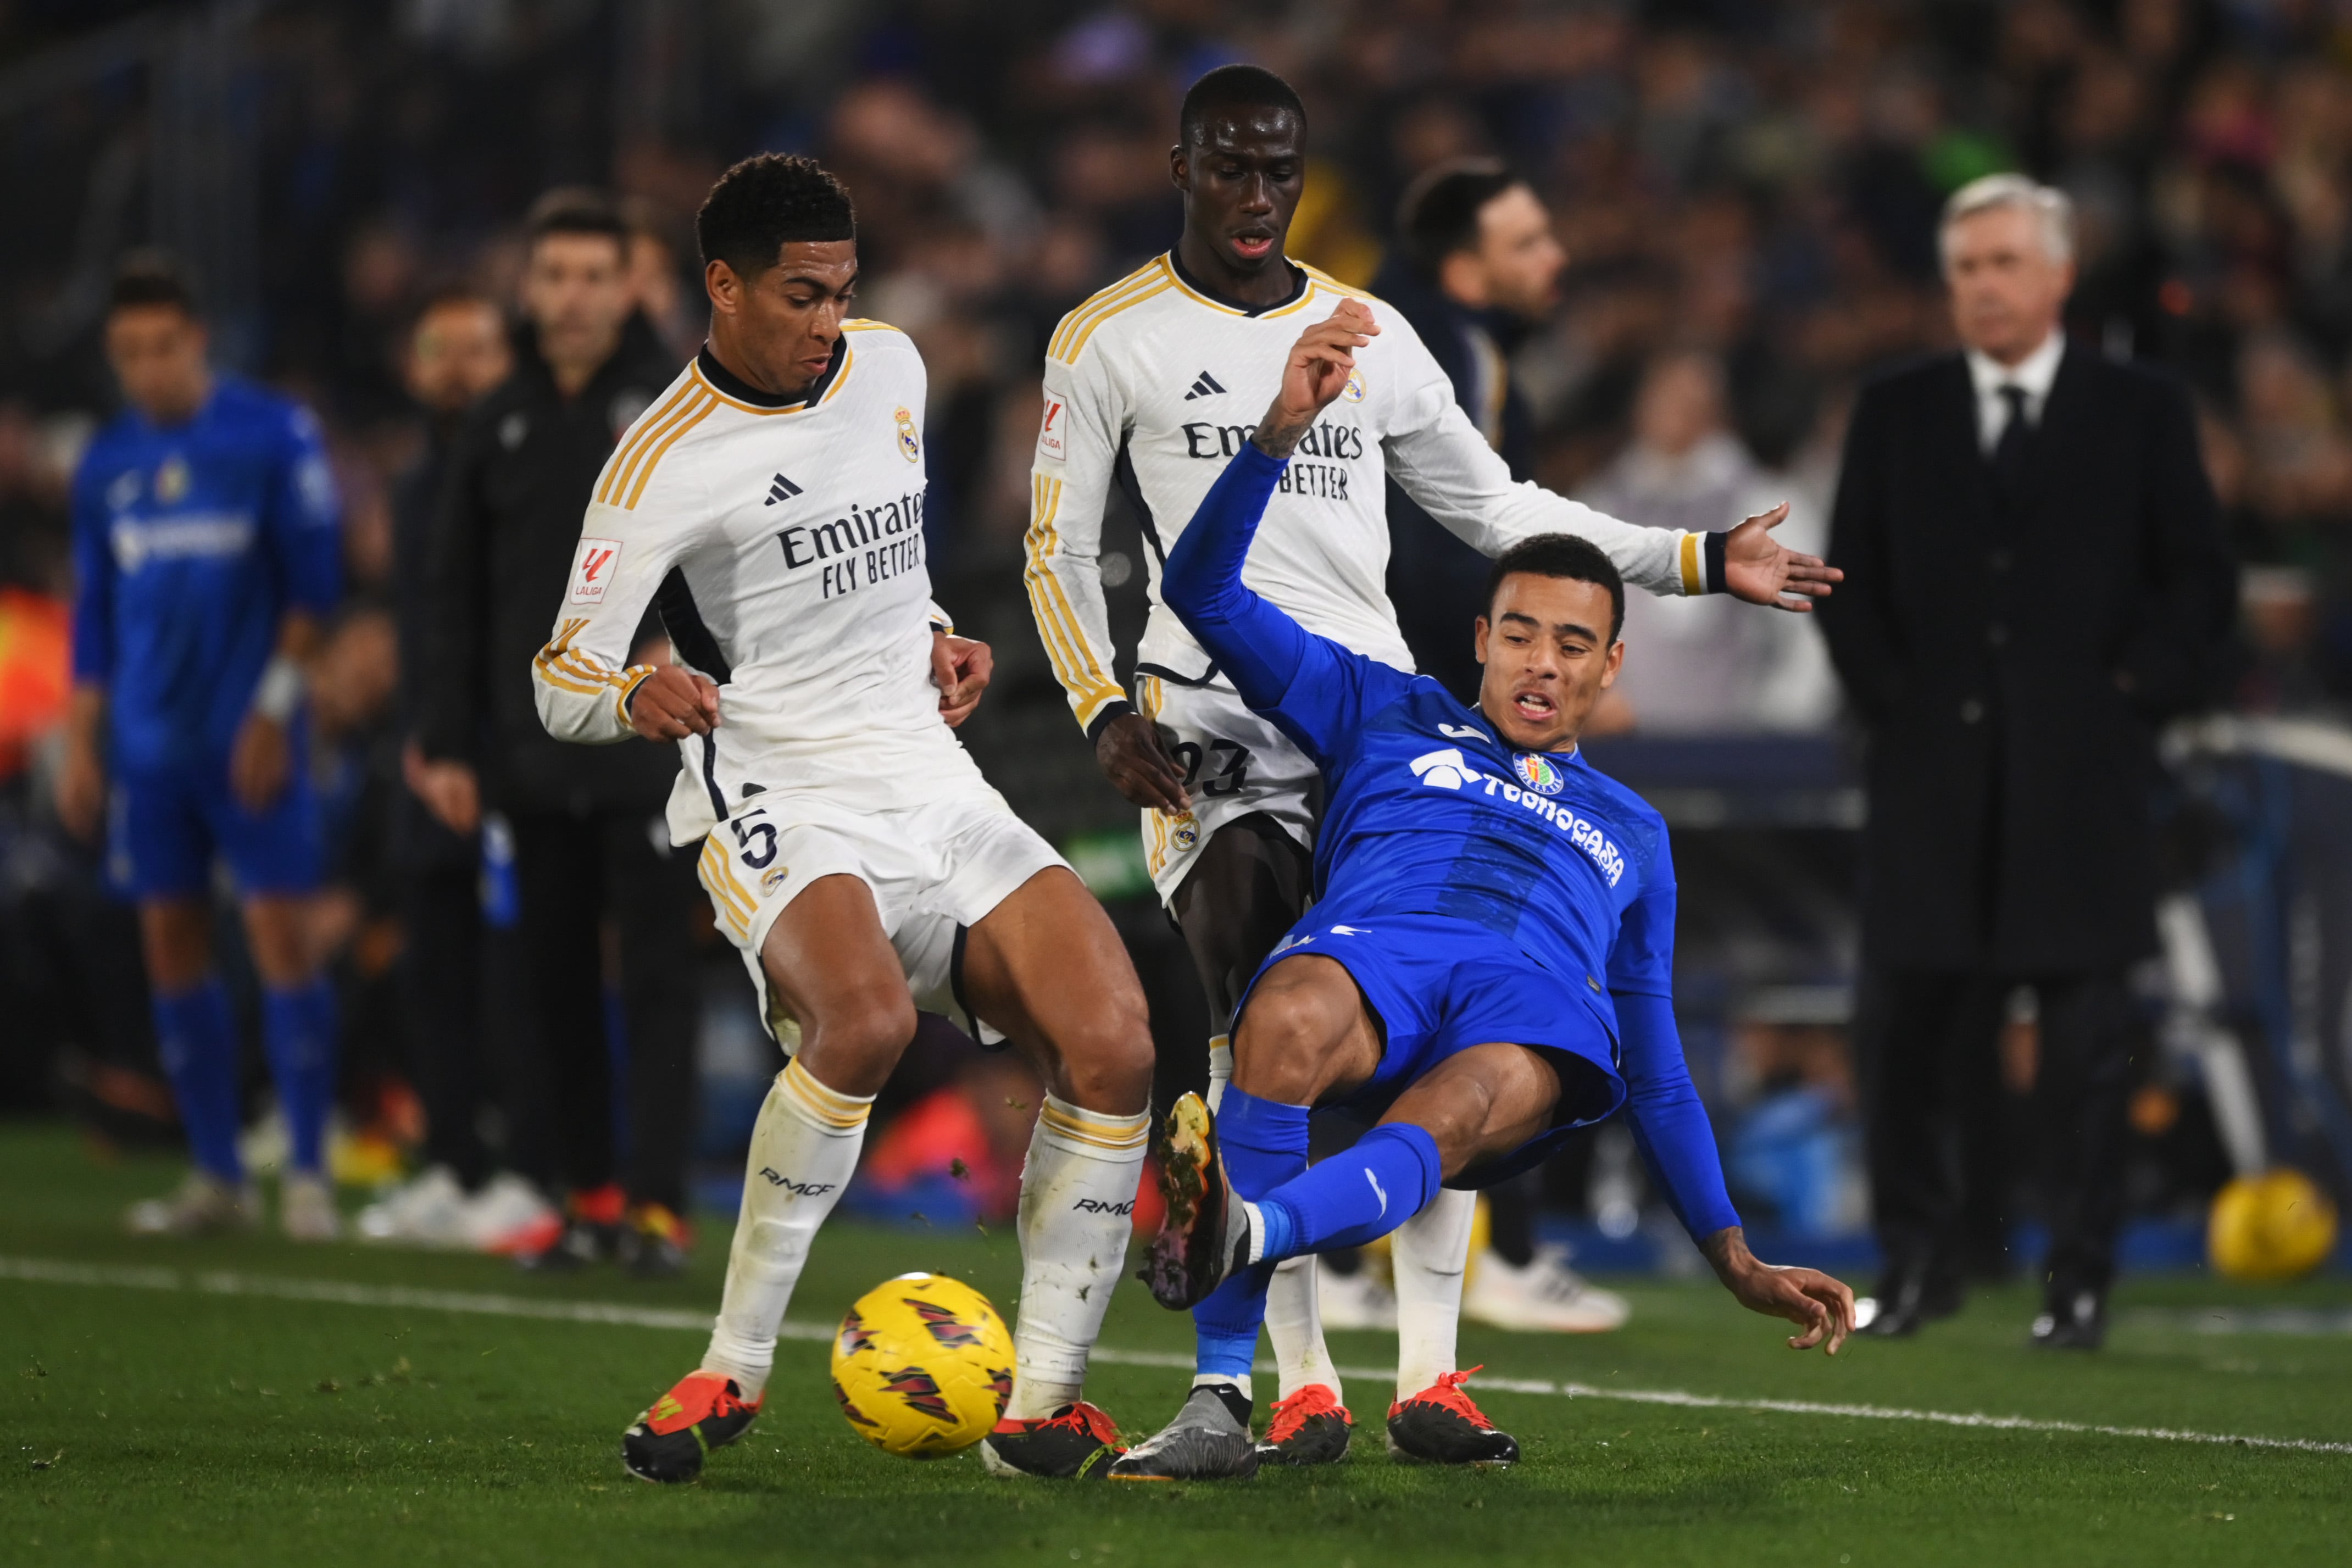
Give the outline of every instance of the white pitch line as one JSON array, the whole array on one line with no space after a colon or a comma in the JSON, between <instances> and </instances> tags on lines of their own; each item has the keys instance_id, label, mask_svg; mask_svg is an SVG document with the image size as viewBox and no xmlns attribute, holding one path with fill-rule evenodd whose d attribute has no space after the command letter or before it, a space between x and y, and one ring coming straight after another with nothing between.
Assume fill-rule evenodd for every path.
<instances>
[{"instance_id":1,"label":"white pitch line","mask_svg":"<svg viewBox=\"0 0 2352 1568\"><path fill-rule=\"evenodd\" d=\"M704 1332L713 1321L709 1313L609 1302L560 1300L215 1271L184 1272L171 1268L109 1266L0 1257L0 1280L197 1293ZM1696 1409L1716 1409L1933 1424L1962 1428L2070 1434L2321 1453L2352 1454L2352 1442L2223 1434L2163 1427L2132 1426L1853 1404L1708 1395L1684 1391L1608 1388L1585 1384L1481 1375L1474 1381L1481 1390L1559 1397L1596 1399ZM1091 1359L1107 1363L1191 1370L1194 1358L1174 1352L1129 1351L1098 1345ZM833 1328L789 1321L780 1327L780 1338L813 1342L831 1340ZM1394 1368L1338 1368L1342 1377L1377 1381L1393 1377Z\"/></svg>"}]
</instances>

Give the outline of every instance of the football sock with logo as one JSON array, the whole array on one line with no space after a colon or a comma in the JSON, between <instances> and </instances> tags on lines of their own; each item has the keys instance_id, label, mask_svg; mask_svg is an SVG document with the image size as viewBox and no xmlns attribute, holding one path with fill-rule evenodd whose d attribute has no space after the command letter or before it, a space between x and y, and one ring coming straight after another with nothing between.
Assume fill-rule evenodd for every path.
<instances>
[{"instance_id":1,"label":"football sock with logo","mask_svg":"<svg viewBox=\"0 0 2352 1568\"><path fill-rule=\"evenodd\" d=\"M750 1145L743 1200L731 1247L721 1306L701 1367L734 1378L747 1401L760 1398L772 1365L776 1335L815 1233L837 1203L857 1163L874 1097L841 1094L820 1082L794 1058L777 1077L760 1111Z\"/></svg>"},{"instance_id":2,"label":"football sock with logo","mask_svg":"<svg viewBox=\"0 0 2352 1568\"><path fill-rule=\"evenodd\" d=\"M1355 1146L1319 1163L1255 1201L1263 1220L1263 1237L1256 1256L1267 1259L1362 1245L1388 1233L1425 1206L1440 1189L1441 1162L1434 1140L1427 1131L1409 1123L1385 1123L1371 1130Z\"/></svg>"},{"instance_id":3,"label":"football sock with logo","mask_svg":"<svg viewBox=\"0 0 2352 1568\"><path fill-rule=\"evenodd\" d=\"M1309 1108L1263 1099L1228 1084L1215 1120L1217 1144L1235 1195L1244 1201L1271 1191L1307 1170ZM1229 1279L1193 1310L1196 1332L1196 1370L1202 1374L1225 1377L1246 1376L1251 1371L1261 1326L1269 1317L1268 1293L1275 1271L1270 1266L1254 1266Z\"/></svg>"},{"instance_id":4,"label":"football sock with logo","mask_svg":"<svg viewBox=\"0 0 2352 1568\"><path fill-rule=\"evenodd\" d=\"M157 993L152 1001L161 1062L170 1081L195 1164L208 1173L232 1183L242 1180L243 1171L236 1142L241 1120L238 1091L238 1040L226 994L216 977L208 976L194 989L171 994Z\"/></svg>"},{"instance_id":5,"label":"football sock with logo","mask_svg":"<svg viewBox=\"0 0 2352 1568\"><path fill-rule=\"evenodd\" d=\"M1047 1093L1024 1162L1018 1222L1024 1272L1014 1335L1018 1368L1006 1415L1019 1420L1044 1416L1080 1397L1088 1360L1125 1259L1150 1127L1149 1109L1128 1117L1087 1110Z\"/></svg>"},{"instance_id":6,"label":"football sock with logo","mask_svg":"<svg viewBox=\"0 0 2352 1568\"><path fill-rule=\"evenodd\" d=\"M1433 1384L1440 1374L1454 1371L1458 1324L1466 1263L1477 1197L1475 1193L1441 1187L1422 1210L1396 1230L1391 1237L1391 1258L1397 1300L1399 1341L1397 1397L1402 1400Z\"/></svg>"},{"instance_id":7,"label":"football sock with logo","mask_svg":"<svg viewBox=\"0 0 2352 1568\"><path fill-rule=\"evenodd\" d=\"M298 1172L319 1173L323 1167L324 1133L336 1084L335 1002L332 988L323 976L299 987L265 990L263 999L264 1044L289 1138L289 1168Z\"/></svg>"}]
</instances>

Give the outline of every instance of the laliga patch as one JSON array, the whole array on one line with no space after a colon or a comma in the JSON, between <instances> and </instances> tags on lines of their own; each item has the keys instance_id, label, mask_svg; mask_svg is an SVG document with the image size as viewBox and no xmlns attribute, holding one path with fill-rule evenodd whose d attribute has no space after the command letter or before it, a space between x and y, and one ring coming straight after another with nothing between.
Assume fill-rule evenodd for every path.
<instances>
[{"instance_id":1,"label":"laliga patch","mask_svg":"<svg viewBox=\"0 0 2352 1568\"><path fill-rule=\"evenodd\" d=\"M1037 448L1042 456L1061 461L1066 456L1065 434L1066 407L1061 401L1047 397Z\"/></svg>"},{"instance_id":2,"label":"laliga patch","mask_svg":"<svg viewBox=\"0 0 2352 1568\"><path fill-rule=\"evenodd\" d=\"M568 598L572 605L593 605L601 603L616 571L622 542L616 540L583 536L579 542Z\"/></svg>"}]
</instances>

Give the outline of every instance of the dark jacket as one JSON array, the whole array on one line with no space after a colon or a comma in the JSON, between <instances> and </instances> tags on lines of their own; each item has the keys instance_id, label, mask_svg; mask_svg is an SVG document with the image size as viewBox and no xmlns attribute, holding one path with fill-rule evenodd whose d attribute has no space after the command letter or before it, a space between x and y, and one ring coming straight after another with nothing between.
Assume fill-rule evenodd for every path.
<instances>
[{"instance_id":1,"label":"dark jacket","mask_svg":"<svg viewBox=\"0 0 2352 1568\"><path fill-rule=\"evenodd\" d=\"M2156 725L2207 700L2234 611L2235 583L2187 397L2170 380L2070 344L2060 364L2015 497L2005 496L1979 447L1973 391L1963 358L1948 354L1880 379L1860 394L1847 437L1829 557L1847 576L1818 613L1834 660L1870 742L1863 919L1867 957L1885 966L2033 974L2115 967L2154 950L2150 815Z\"/></svg>"},{"instance_id":2,"label":"dark jacket","mask_svg":"<svg viewBox=\"0 0 2352 1568\"><path fill-rule=\"evenodd\" d=\"M399 674L393 704L393 728L401 744L417 737L425 706L432 638L432 560L434 526L447 483L451 456L461 416L435 416L427 422L425 451L394 479L390 489L394 559L403 566L394 576ZM396 868L414 870L468 868L476 858L475 842L447 830L402 783L391 792L389 855Z\"/></svg>"},{"instance_id":3,"label":"dark jacket","mask_svg":"<svg viewBox=\"0 0 2352 1568\"><path fill-rule=\"evenodd\" d=\"M1387 484L1387 508L1391 550L1387 584L1404 637L1419 668L1462 698L1475 692L1480 674L1472 648L1471 621L1483 611L1488 560L1431 518L1392 480ZM1517 480L1533 478L1533 435L1527 403L1510 379L1507 356L1525 335L1525 327L1500 312L1476 310L1455 302L1402 259L1393 258L1375 279L1372 292L1405 317L1453 384L1457 402L1492 442Z\"/></svg>"},{"instance_id":4,"label":"dark jacket","mask_svg":"<svg viewBox=\"0 0 2352 1568\"><path fill-rule=\"evenodd\" d=\"M528 329L517 333L513 375L469 413L452 450L428 558L432 595L427 677L418 735L425 755L476 763L488 803L508 810L658 809L677 770L676 749L635 742L594 748L564 744L547 734L536 713L530 663L554 626L595 479L619 436L676 375L679 367L641 318L632 317L617 351L576 398L563 399ZM651 615L641 637L659 631Z\"/></svg>"}]
</instances>

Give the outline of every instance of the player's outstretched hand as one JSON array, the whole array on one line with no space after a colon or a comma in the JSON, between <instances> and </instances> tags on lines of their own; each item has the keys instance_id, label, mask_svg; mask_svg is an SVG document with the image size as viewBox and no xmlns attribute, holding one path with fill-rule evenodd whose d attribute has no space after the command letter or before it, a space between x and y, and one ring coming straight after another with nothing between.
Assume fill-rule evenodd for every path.
<instances>
[{"instance_id":1,"label":"player's outstretched hand","mask_svg":"<svg viewBox=\"0 0 2352 1568\"><path fill-rule=\"evenodd\" d=\"M1762 1314L1783 1318L1799 1325L1803 1331L1788 1339L1789 1347L1801 1351L1820 1347L1834 1356L1854 1327L1853 1294L1845 1284L1815 1269L1793 1266L1777 1267L1762 1263L1748 1250L1741 1229L1733 1226L1709 1238L1704 1248L1722 1281L1742 1305Z\"/></svg>"},{"instance_id":2,"label":"player's outstretched hand","mask_svg":"<svg viewBox=\"0 0 2352 1568\"><path fill-rule=\"evenodd\" d=\"M1277 393L1253 439L1273 457L1286 458L1317 416L1343 393L1355 369L1354 351L1366 346L1381 330L1368 305L1353 298L1342 300L1330 317L1309 327L1291 350Z\"/></svg>"},{"instance_id":3,"label":"player's outstretched hand","mask_svg":"<svg viewBox=\"0 0 2352 1568\"><path fill-rule=\"evenodd\" d=\"M1125 798L1139 807L1181 815L1191 810L1181 772L1160 742L1155 724L1139 714L1129 712L1108 721L1098 734L1096 745L1097 763L1105 775Z\"/></svg>"},{"instance_id":4,"label":"player's outstretched hand","mask_svg":"<svg viewBox=\"0 0 2352 1568\"><path fill-rule=\"evenodd\" d=\"M1828 595L1843 574L1814 556L1784 548L1769 532L1788 517L1789 503L1783 502L1765 512L1747 519L1729 532L1725 545L1726 590L1743 601L1794 612L1810 612L1812 599Z\"/></svg>"},{"instance_id":5,"label":"player's outstretched hand","mask_svg":"<svg viewBox=\"0 0 2352 1568\"><path fill-rule=\"evenodd\" d=\"M247 715L235 738L231 757L230 780L234 795L247 811L258 814L274 802L285 787L290 773L290 745L285 725L257 711Z\"/></svg>"},{"instance_id":6,"label":"player's outstretched hand","mask_svg":"<svg viewBox=\"0 0 2352 1568\"><path fill-rule=\"evenodd\" d=\"M977 707L992 674L992 653L987 644L935 629L932 647L932 678L940 693L940 710L949 727L959 727Z\"/></svg>"},{"instance_id":7,"label":"player's outstretched hand","mask_svg":"<svg viewBox=\"0 0 2352 1568\"><path fill-rule=\"evenodd\" d=\"M720 723L719 689L710 679L675 664L657 666L632 692L627 708L631 725L641 737L656 741L678 741L689 734L707 735Z\"/></svg>"}]
</instances>

